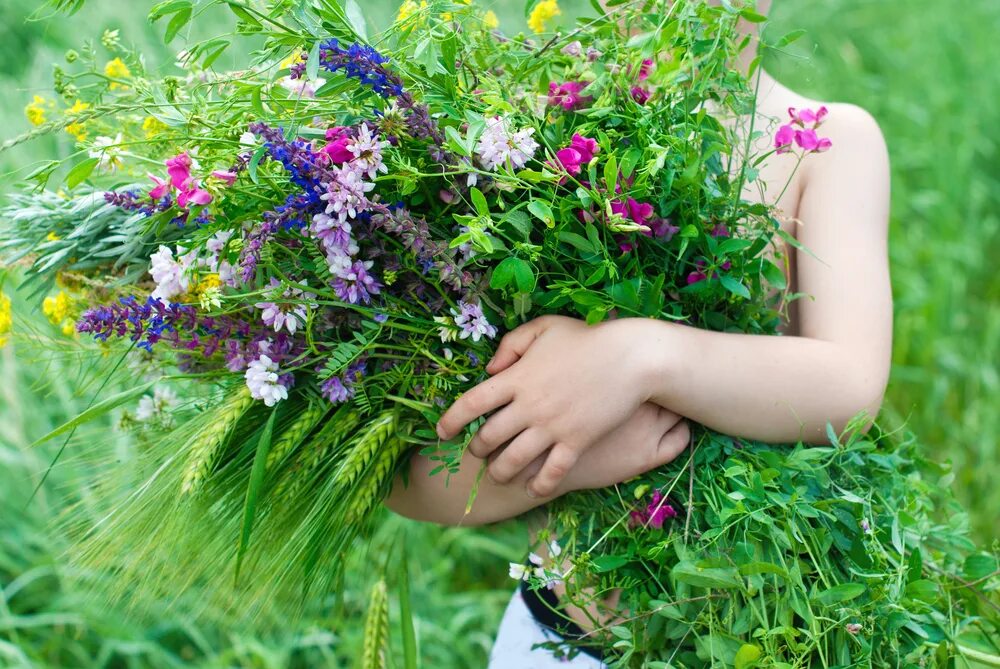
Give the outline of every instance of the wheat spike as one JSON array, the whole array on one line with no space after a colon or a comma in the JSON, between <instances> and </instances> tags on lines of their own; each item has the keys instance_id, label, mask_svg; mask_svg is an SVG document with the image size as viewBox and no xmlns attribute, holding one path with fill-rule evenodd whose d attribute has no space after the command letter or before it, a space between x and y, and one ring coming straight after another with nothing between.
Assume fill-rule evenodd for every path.
<instances>
[{"instance_id":1,"label":"wheat spike","mask_svg":"<svg viewBox=\"0 0 1000 669\"><path fill-rule=\"evenodd\" d=\"M380 580L373 586L370 597L364 633L362 669L384 669L388 666L386 662L388 639L388 601L386 583Z\"/></svg>"},{"instance_id":2,"label":"wheat spike","mask_svg":"<svg viewBox=\"0 0 1000 669\"><path fill-rule=\"evenodd\" d=\"M337 482L346 487L353 484L393 434L396 426L396 416L394 411L384 413L366 425L357 440L344 460L337 474Z\"/></svg>"},{"instance_id":3,"label":"wheat spike","mask_svg":"<svg viewBox=\"0 0 1000 669\"><path fill-rule=\"evenodd\" d=\"M227 436L253 402L248 389L244 386L237 392L226 400L216 411L213 423L197 435L189 447L189 459L182 478L181 494L185 495L193 492L207 479L216 465Z\"/></svg>"},{"instance_id":4,"label":"wheat spike","mask_svg":"<svg viewBox=\"0 0 1000 669\"><path fill-rule=\"evenodd\" d=\"M338 474L338 483L349 486L356 483L356 489L352 493L353 499L348 516L349 522L356 522L365 518L380 501L385 484L393 473L401 455L406 451L407 443L404 437L408 429L400 429L394 414L387 414L374 423L369 431L363 435Z\"/></svg>"},{"instance_id":5,"label":"wheat spike","mask_svg":"<svg viewBox=\"0 0 1000 669\"><path fill-rule=\"evenodd\" d=\"M294 464L284 474L276 490L276 496L280 499L293 499L308 480L309 474L322 464L331 450L340 444L357 426L360 421L360 415L355 411L342 409L326 422L322 429L300 449Z\"/></svg>"},{"instance_id":6,"label":"wheat spike","mask_svg":"<svg viewBox=\"0 0 1000 669\"><path fill-rule=\"evenodd\" d=\"M321 401L310 401L306 408L298 415L292 423L280 436L275 442L268 454L267 463L267 470L271 471L300 443L304 440L309 433L318 425L329 409L329 404Z\"/></svg>"}]
</instances>

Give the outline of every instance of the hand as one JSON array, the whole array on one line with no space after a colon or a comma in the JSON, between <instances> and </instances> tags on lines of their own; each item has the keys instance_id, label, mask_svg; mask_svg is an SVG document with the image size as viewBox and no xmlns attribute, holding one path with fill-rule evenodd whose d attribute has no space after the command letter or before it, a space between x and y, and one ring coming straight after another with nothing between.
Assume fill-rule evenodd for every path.
<instances>
[{"instance_id":1,"label":"hand","mask_svg":"<svg viewBox=\"0 0 1000 669\"><path fill-rule=\"evenodd\" d=\"M538 474L528 481L527 491L538 497L551 496L579 459L596 441L627 420L649 397L644 380L647 372L642 355L645 346L656 345L640 339L634 325L644 319L625 319L589 326L580 320L546 315L507 333L486 370L495 375L466 393L453 404L437 424L440 438L451 439L474 419L496 409L500 409L481 426L468 447L474 456L487 458L502 445L510 442L488 467L489 476L500 484L511 481L539 456L549 451Z\"/></svg>"}]
</instances>

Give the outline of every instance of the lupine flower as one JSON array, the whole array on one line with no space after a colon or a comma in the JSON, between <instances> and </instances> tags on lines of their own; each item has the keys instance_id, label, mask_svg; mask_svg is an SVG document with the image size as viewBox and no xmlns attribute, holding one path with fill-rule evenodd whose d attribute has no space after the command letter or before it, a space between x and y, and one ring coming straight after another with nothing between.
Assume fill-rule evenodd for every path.
<instances>
[{"instance_id":1,"label":"lupine flower","mask_svg":"<svg viewBox=\"0 0 1000 669\"><path fill-rule=\"evenodd\" d=\"M549 23L556 17L561 15L561 11L556 0L540 0L535 6L528 18L528 25L530 29L536 33L542 33L546 31Z\"/></svg>"},{"instance_id":2,"label":"lupine flower","mask_svg":"<svg viewBox=\"0 0 1000 669\"><path fill-rule=\"evenodd\" d=\"M266 406L271 407L288 397L287 387L281 383L278 364L265 354L261 354L258 359L250 362L245 373L245 381L252 397L257 400L262 400Z\"/></svg>"},{"instance_id":3,"label":"lupine flower","mask_svg":"<svg viewBox=\"0 0 1000 669\"><path fill-rule=\"evenodd\" d=\"M498 329L487 320L480 304L460 301L458 305L459 309L451 309L455 324L459 329L459 335L461 339L471 338L473 342L478 342L484 336L490 339L495 338Z\"/></svg>"},{"instance_id":4,"label":"lupine flower","mask_svg":"<svg viewBox=\"0 0 1000 669\"><path fill-rule=\"evenodd\" d=\"M631 511L631 520L634 526L638 526L651 527L657 529L661 529L667 520L677 517L677 512L674 508L666 499L660 490L654 490L651 496L650 502L642 509Z\"/></svg>"},{"instance_id":5,"label":"lupine flower","mask_svg":"<svg viewBox=\"0 0 1000 669\"><path fill-rule=\"evenodd\" d=\"M581 93L587 86L587 82L577 82L570 81L560 84L553 82L549 82L548 103L551 106L560 106L567 111L573 111L581 108L590 102L593 98L589 96L582 96Z\"/></svg>"},{"instance_id":6,"label":"lupine flower","mask_svg":"<svg viewBox=\"0 0 1000 669\"><path fill-rule=\"evenodd\" d=\"M486 169L495 171L501 166L508 166L514 169L521 169L532 158L539 145L531 136L534 132L534 128L526 128L512 132L508 120L499 116L494 116L488 123L478 142L476 152L481 162Z\"/></svg>"}]
</instances>

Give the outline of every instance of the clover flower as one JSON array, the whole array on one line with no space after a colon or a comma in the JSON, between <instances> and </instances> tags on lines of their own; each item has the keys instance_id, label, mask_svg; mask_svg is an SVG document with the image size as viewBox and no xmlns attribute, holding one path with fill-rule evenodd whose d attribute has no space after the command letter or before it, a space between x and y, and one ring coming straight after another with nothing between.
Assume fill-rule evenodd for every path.
<instances>
[{"instance_id":1,"label":"clover flower","mask_svg":"<svg viewBox=\"0 0 1000 669\"><path fill-rule=\"evenodd\" d=\"M477 144L476 152L481 162L486 169L495 171L501 166L507 165L514 169L521 169L532 158L539 145L531 136L534 132L534 128L526 128L515 131L511 131L509 119L498 116L494 116L488 123Z\"/></svg>"},{"instance_id":2,"label":"clover flower","mask_svg":"<svg viewBox=\"0 0 1000 669\"><path fill-rule=\"evenodd\" d=\"M265 354L261 354L257 359L250 362L245 373L245 381L252 397L257 400L261 400L269 407L273 407L280 401L288 398L288 389L281 381L278 364Z\"/></svg>"}]
</instances>

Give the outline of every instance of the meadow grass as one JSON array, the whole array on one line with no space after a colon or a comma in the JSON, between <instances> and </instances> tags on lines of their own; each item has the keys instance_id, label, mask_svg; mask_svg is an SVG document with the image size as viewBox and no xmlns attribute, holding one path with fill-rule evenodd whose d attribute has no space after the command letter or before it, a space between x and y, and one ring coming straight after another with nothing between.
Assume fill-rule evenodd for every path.
<instances>
[{"instance_id":1,"label":"meadow grass","mask_svg":"<svg viewBox=\"0 0 1000 669\"><path fill-rule=\"evenodd\" d=\"M1000 3L968 3L944 16L941 3L925 0L776 0L771 36L804 27L808 34L781 54L771 55L768 66L787 84L811 97L857 103L875 114L887 137L893 164L893 207L890 251L895 292L895 347L884 419L915 431L930 458L954 462L951 484L968 509L975 537L985 545L1000 536L1000 488L993 481L1000 472L1000 306L1000 279L990 258L1000 257L1000 133L1000 71L995 67ZM177 611L137 613L103 605L81 591L61 560L68 540L47 524L67 502L88 498L76 458L69 454L34 501L26 503L54 448L25 449L32 440L86 407L94 388L79 374L82 362L21 339L0 351L0 466L5 471L0 506L0 667L349 667L361 652L361 629L375 568L397 555L399 538L406 536L420 653L425 667L479 667L483 661L510 587L505 571L506 561L520 559L524 533L517 523L481 530L431 528L392 517L380 530L370 551L353 557L356 566L335 599L319 604L316 615L281 631L234 630L207 623L193 623ZM34 3L8 1L0 6L0 125L6 138L29 128L21 110L35 91L48 93L50 66L85 38L96 41L105 28L120 28L124 42L138 45L151 61L170 65L170 53L158 41L163 26L149 27L143 18L149 3L90 3L75 17L25 23ZM0 154L0 183L5 187L43 158L67 155L71 148L67 137L45 138ZM19 329L45 337L58 337L32 306L15 299ZM106 422L77 437L101 440L110 454L130 446ZM495 2L505 28L520 20L521 1ZM397 638L398 610L390 601L390 633ZM382 0L371 5L385 17L394 3ZM563 3L568 15L581 3Z\"/></svg>"}]
</instances>

